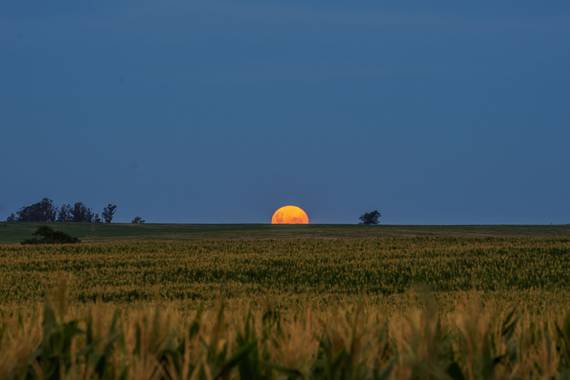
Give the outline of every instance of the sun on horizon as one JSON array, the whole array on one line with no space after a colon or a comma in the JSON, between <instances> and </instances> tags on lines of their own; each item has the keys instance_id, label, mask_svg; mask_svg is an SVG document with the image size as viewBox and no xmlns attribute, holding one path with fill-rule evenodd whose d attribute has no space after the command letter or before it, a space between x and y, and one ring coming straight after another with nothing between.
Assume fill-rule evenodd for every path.
<instances>
[{"instance_id":1,"label":"sun on horizon","mask_svg":"<svg viewBox=\"0 0 570 380\"><path fill-rule=\"evenodd\" d=\"M297 206L291 205L286 205L276 210L273 215L271 221L272 224L309 224L309 217L306 211L301 208Z\"/></svg>"}]
</instances>

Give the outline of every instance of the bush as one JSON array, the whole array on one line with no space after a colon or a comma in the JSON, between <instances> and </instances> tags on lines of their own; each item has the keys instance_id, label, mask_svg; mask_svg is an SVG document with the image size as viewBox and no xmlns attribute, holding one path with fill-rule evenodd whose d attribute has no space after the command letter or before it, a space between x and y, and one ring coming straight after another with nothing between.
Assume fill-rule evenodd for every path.
<instances>
[{"instance_id":1,"label":"bush","mask_svg":"<svg viewBox=\"0 0 570 380\"><path fill-rule=\"evenodd\" d=\"M138 216L136 216L136 217L132 219L131 224L144 224L145 222L145 221L142 217Z\"/></svg>"},{"instance_id":2,"label":"bush","mask_svg":"<svg viewBox=\"0 0 570 380\"><path fill-rule=\"evenodd\" d=\"M360 224L369 225L375 225L379 224L381 216L382 216L380 212L378 210L374 210L374 211L364 213L360 218L359 218L361 222Z\"/></svg>"},{"instance_id":3,"label":"bush","mask_svg":"<svg viewBox=\"0 0 570 380\"><path fill-rule=\"evenodd\" d=\"M79 243L80 240L65 233L60 231L56 231L51 228L47 226L41 226L35 231L33 235L41 237L42 238L34 238L22 241L22 244L68 244Z\"/></svg>"}]
</instances>

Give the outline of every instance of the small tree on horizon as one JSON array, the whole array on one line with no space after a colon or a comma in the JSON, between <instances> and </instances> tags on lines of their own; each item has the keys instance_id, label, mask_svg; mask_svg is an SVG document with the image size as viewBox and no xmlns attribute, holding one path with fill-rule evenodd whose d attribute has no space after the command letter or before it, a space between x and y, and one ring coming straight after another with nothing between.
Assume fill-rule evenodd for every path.
<instances>
[{"instance_id":1,"label":"small tree on horizon","mask_svg":"<svg viewBox=\"0 0 570 380\"><path fill-rule=\"evenodd\" d=\"M72 215L71 222L77 222L92 223L94 215L91 209L86 206L81 202L76 202L73 207L71 211L71 217Z\"/></svg>"},{"instance_id":2,"label":"small tree on horizon","mask_svg":"<svg viewBox=\"0 0 570 380\"><path fill-rule=\"evenodd\" d=\"M359 217L360 221L361 221L360 224L367 225L375 225L379 224L381 216L381 214L378 210L374 210L374 211L364 213L364 214Z\"/></svg>"},{"instance_id":3,"label":"small tree on horizon","mask_svg":"<svg viewBox=\"0 0 570 380\"><path fill-rule=\"evenodd\" d=\"M131 223L134 224L144 224L145 222L145 221L142 217L138 216L136 216L136 217L132 219Z\"/></svg>"},{"instance_id":4,"label":"small tree on horizon","mask_svg":"<svg viewBox=\"0 0 570 380\"><path fill-rule=\"evenodd\" d=\"M72 220L72 208L70 204L62 204L59 209L58 212L57 218L57 222L71 222Z\"/></svg>"},{"instance_id":5,"label":"small tree on horizon","mask_svg":"<svg viewBox=\"0 0 570 380\"><path fill-rule=\"evenodd\" d=\"M103 209L102 215L104 222L108 224L112 222L114 215L115 214L118 206L110 203Z\"/></svg>"}]
</instances>

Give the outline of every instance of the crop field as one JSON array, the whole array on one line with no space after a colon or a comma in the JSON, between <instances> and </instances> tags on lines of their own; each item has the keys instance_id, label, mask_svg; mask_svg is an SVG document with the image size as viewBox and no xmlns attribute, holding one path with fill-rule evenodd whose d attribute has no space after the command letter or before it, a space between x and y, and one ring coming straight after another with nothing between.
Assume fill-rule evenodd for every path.
<instances>
[{"instance_id":1,"label":"crop field","mask_svg":"<svg viewBox=\"0 0 570 380\"><path fill-rule=\"evenodd\" d=\"M525 227L521 226L457 227L270 226L52 225L82 239L81 244L23 246L16 242L30 237L35 225L0 223L0 378L38 378L293 379L405 379L570 378L570 226Z\"/></svg>"},{"instance_id":2,"label":"crop field","mask_svg":"<svg viewBox=\"0 0 570 380\"><path fill-rule=\"evenodd\" d=\"M275 301L301 299L314 301L365 297L395 299L416 286L427 287L437 294L449 296L457 292L479 292L483 294L512 298L524 293L523 301L534 295L539 295L537 302L565 301L570 287L570 228L560 227L549 230L526 228L459 228L331 227L323 226L273 228L249 226L241 228L189 227L187 232L174 230L172 234L187 234L187 238L174 237L154 226L134 227L120 226L104 226L139 233L113 239L108 231L90 239L78 245L24 246L17 244L0 245L0 305L42 302L46 290L62 278L68 282L72 300L78 303L96 301L122 303L159 301L171 301L190 306L211 302L221 296L228 300L258 298L267 298ZM151 230L145 240L143 232Z\"/></svg>"}]
</instances>

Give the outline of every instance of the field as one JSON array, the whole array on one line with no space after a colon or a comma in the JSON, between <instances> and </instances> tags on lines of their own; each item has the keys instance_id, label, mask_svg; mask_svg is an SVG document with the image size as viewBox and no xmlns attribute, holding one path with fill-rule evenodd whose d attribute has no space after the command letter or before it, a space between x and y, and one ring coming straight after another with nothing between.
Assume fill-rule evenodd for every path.
<instances>
[{"instance_id":1,"label":"field","mask_svg":"<svg viewBox=\"0 0 570 380\"><path fill-rule=\"evenodd\" d=\"M438 227L391 226L266 226L244 225L222 226L178 225L53 225L83 239L80 245L52 246L21 246L17 242L31 236L36 224L0 224L0 378L63 378L217 378L333 378L338 379L399 378L570 378L570 226L468 226Z\"/></svg>"}]
</instances>

